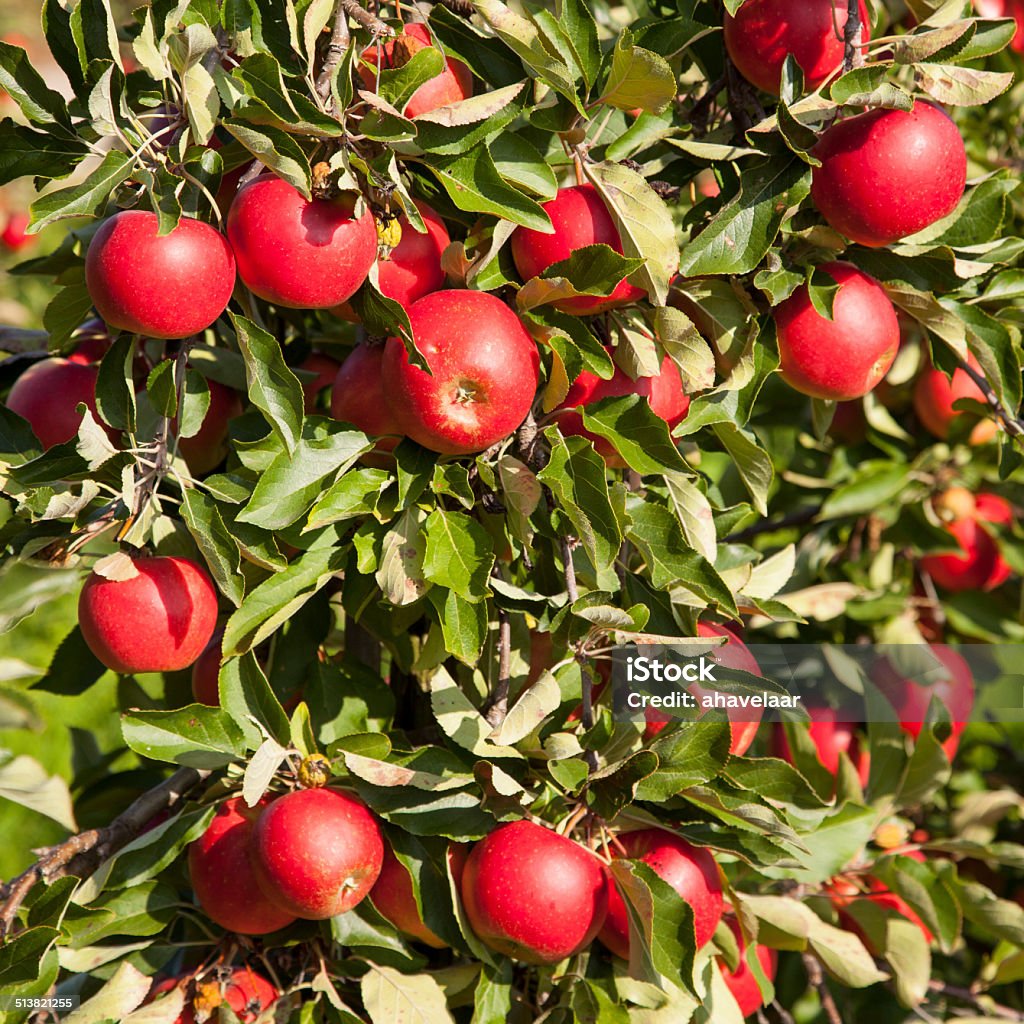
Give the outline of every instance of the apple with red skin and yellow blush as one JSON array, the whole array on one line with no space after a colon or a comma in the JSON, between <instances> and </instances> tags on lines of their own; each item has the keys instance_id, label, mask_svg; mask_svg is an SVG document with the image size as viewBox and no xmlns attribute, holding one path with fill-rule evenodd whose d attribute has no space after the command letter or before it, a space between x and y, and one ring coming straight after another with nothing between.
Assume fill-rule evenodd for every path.
<instances>
[{"instance_id":1,"label":"apple with red skin and yellow blush","mask_svg":"<svg viewBox=\"0 0 1024 1024\"><path fill-rule=\"evenodd\" d=\"M267 1008L279 998L281 992L262 975L247 967L239 967L232 970L223 981L206 980L200 984L204 990L209 986L216 986L219 991L216 996L221 1004L228 1006L242 1024L253 1024ZM147 1005L163 994L181 985L186 989L185 1007L172 1024L196 1024L196 1015L193 1000L188 994L194 987L194 983L187 977L165 978L153 986L146 1000ZM209 1008L216 1015L216 1006L212 1004Z\"/></svg>"}]
</instances>

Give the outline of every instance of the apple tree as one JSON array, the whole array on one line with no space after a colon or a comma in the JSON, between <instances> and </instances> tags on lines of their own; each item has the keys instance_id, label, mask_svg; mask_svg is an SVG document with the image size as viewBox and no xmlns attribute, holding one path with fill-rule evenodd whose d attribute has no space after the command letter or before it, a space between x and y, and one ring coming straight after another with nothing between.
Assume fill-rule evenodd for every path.
<instances>
[{"instance_id":1,"label":"apple tree","mask_svg":"<svg viewBox=\"0 0 1024 1024\"><path fill-rule=\"evenodd\" d=\"M0 329L0 874L0 1008L5 1020L192 1021L658 1024L880 1020L1024 1021L1022 728L1011 716L966 725L979 686L957 645L989 644L994 665L1024 639L1021 328L1024 305L1020 43L1015 4L950 0L615 0L380 2L349 0L155 0L132 11L106 0L44 0L41 26L61 87L17 43L0 42L0 182L34 190L27 231L44 242L7 276L38 326ZM612 652L638 642L713 652L738 686L768 685L751 643L895 644L941 663L937 700L890 668L893 720L851 725L825 705L785 725L707 714L699 721L613 713Z\"/></svg>"}]
</instances>

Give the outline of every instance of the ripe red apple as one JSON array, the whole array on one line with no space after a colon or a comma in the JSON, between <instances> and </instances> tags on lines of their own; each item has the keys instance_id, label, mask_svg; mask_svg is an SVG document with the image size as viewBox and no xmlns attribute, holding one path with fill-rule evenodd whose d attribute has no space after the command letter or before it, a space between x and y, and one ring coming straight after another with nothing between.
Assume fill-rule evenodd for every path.
<instances>
[{"instance_id":1,"label":"ripe red apple","mask_svg":"<svg viewBox=\"0 0 1024 1024\"><path fill-rule=\"evenodd\" d=\"M953 212L964 193L966 181L966 153L962 137L950 117L931 104L917 100L911 112L878 108L838 122L826 131L812 152L822 163L813 169L811 198L829 225L853 241L869 247L882 247L920 231Z\"/></svg>"},{"instance_id":2,"label":"ripe red apple","mask_svg":"<svg viewBox=\"0 0 1024 1024\"><path fill-rule=\"evenodd\" d=\"M592 442L596 450L611 467L624 468L626 464L610 441L585 429L581 413L575 410L580 406L587 406L606 398L637 394L647 399L652 412L667 423L670 431L684 419L689 409L690 399L684 392L679 371L672 359L665 356L658 375L632 380L618 365L611 380L605 380L588 371L582 371L568 390L561 409L555 411L554 418L564 436L584 436Z\"/></svg>"},{"instance_id":3,"label":"ripe red apple","mask_svg":"<svg viewBox=\"0 0 1024 1024\"><path fill-rule=\"evenodd\" d=\"M821 265L818 269L838 284L833 303L833 320L828 320L814 309L806 284L774 309L783 379L796 390L813 397L831 400L848 400L864 396L878 384L889 370L899 348L900 332L894 307L880 284L874 279L848 263L835 262Z\"/></svg>"},{"instance_id":4,"label":"ripe red apple","mask_svg":"<svg viewBox=\"0 0 1024 1024\"><path fill-rule=\"evenodd\" d=\"M261 888L271 900L297 917L316 920L329 918L352 908L368 894L381 870L384 847L379 826L370 811L356 797L331 789L307 789L290 793L273 802L261 815L256 824L251 845L254 866Z\"/></svg>"},{"instance_id":5,"label":"ripe red apple","mask_svg":"<svg viewBox=\"0 0 1024 1024\"><path fill-rule=\"evenodd\" d=\"M870 936L847 909L858 901L868 901L916 924L929 944L935 937L919 916L902 897L890 891L884 883L873 876L866 876L868 891L864 892L849 878L837 877L824 887L838 913L842 926L859 937L867 949L876 955L880 953ZM918 850L904 853L923 863L926 857Z\"/></svg>"},{"instance_id":6,"label":"ripe red apple","mask_svg":"<svg viewBox=\"0 0 1024 1024\"><path fill-rule=\"evenodd\" d=\"M847 5L845 0L800 0L799 4L788 0L747 0L734 17L727 14L724 25L724 41L730 58L744 77L759 88L774 95L779 95L782 68L787 55L792 54L803 71L807 90L814 90L841 67L844 56L843 34L847 21ZM863 43L869 41L871 23L866 6L861 0L859 7Z\"/></svg>"},{"instance_id":7,"label":"ripe red apple","mask_svg":"<svg viewBox=\"0 0 1024 1024\"><path fill-rule=\"evenodd\" d=\"M708 167L698 173L694 179L694 186L696 194L704 198L715 198L721 194L721 188L713 170Z\"/></svg>"},{"instance_id":8,"label":"ripe red apple","mask_svg":"<svg viewBox=\"0 0 1024 1024\"><path fill-rule=\"evenodd\" d=\"M491 294L466 290L449 290L428 294L409 307L408 313L416 343L431 370L431 375L411 364L402 340L390 337L385 348L382 367L383 391L402 432L424 447L443 454L467 454L482 451L511 434L527 418L539 381L539 357L536 345L513 310Z\"/></svg>"},{"instance_id":9,"label":"ripe red apple","mask_svg":"<svg viewBox=\"0 0 1024 1024\"><path fill-rule=\"evenodd\" d=\"M658 828L650 828L618 835L618 839L630 859L640 860L671 886L692 909L696 945L699 949L709 942L722 916L724 907L721 880L714 857L707 849L693 846L675 834ZM610 875L607 880L608 894L608 913L598 936L604 945L623 959L629 959L629 926L625 903Z\"/></svg>"},{"instance_id":10,"label":"ripe red apple","mask_svg":"<svg viewBox=\"0 0 1024 1024\"><path fill-rule=\"evenodd\" d=\"M8 216L3 230L0 234L0 242L9 252L17 252L35 242L35 236L26 233L30 218L27 212L16 212Z\"/></svg>"},{"instance_id":11,"label":"ripe red apple","mask_svg":"<svg viewBox=\"0 0 1024 1024\"><path fill-rule=\"evenodd\" d=\"M355 217L352 196L307 201L292 185L270 174L263 174L243 186L237 193L227 216L227 234L237 260L239 277L254 294L277 305L303 309L330 308L347 300L364 282L377 254L377 233L370 209Z\"/></svg>"},{"instance_id":12,"label":"ripe red apple","mask_svg":"<svg viewBox=\"0 0 1024 1024\"><path fill-rule=\"evenodd\" d=\"M333 385L341 364L336 360L324 353L313 351L299 365L299 369L309 371L317 374L314 379L302 382L304 397L304 407L307 414L315 413L317 406L317 399L320 393Z\"/></svg>"},{"instance_id":13,"label":"ripe red apple","mask_svg":"<svg viewBox=\"0 0 1024 1024\"><path fill-rule=\"evenodd\" d=\"M178 438L178 452L184 458L193 476L200 476L209 472L221 463L227 454L227 441L230 421L242 413L244 405L238 392L216 381L207 379L210 396L209 407L198 432L190 438ZM177 418L172 423L173 430L177 430Z\"/></svg>"},{"instance_id":14,"label":"ripe red apple","mask_svg":"<svg viewBox=\"0 0 1024 1024\"><path fill-rule=\"evenodd\" d=\"M446 56L444 69L436 76L423 83L407 101L403 112L407 118L415 118L439 107L456 103L472 95L473 87L472 73L463 62ZM365 89L375 89L378 63L384 70L404 66L418 50L433 44L428 27L425 23L406 23L403 33L395 38L368 48L362 52L358 71Z\"/></svg>"},{"instance_id":15,"label":"ripe red apple","mask_svg":"<svg viewBox=\"0 0 1024 1024\"><path fill-rule=\"evenodd\" d=\"M760 676L761 669L753 655L735 632L724 624L712 622L699 622L696 634L701 637L729 637L728 642L712 652L711 656L724 667ZM740 756L748 750L757 734L761 716L758 710L756 720L749 720L755 711L730 710L726 713L730 716L730 754ZM670 715L650 707L645 709L646 725L643 738L648 741L658 735L672 719ZM698 698L710 692L695 684L688 689Z\"/></svg>"},{"instance_id":16,"label":"ripe red apple","mask_svg":"<svg viewBox=\"0 0 1024 1024\"><path fill-rule=\"evenodd\" d=\"M379 876L370 893L370 898L377 910L399 930L434 948L442 948L447 945L424 922L415 898L411 877L405 867L397 858L389 844L385 842L383 862Z\"/></svg>"},{"instance_id":17,"label":"ripe red apple","mask_svg":"<svg viewBox=\"0 0 1024 1024\"><path fill-rule=\"evenodd\" d=\"M985 18L1004 18L1013 17L1016 23L1016 31L1010 43L1010 48L1017 53L1024 53L1024 2L1020 0L975 0L974 5L979 15Z\"/></svg>"},{"instance_id":18,"label":"ripe red apple","mask_svg":"<svg viewBox=\"0 0 1024 1024\"><path fill-rule=\"evenodd\" d=\"M986 529L984 524L1009 525L1013 520L1012 508L1006 500L995 494L983 493L976 496L971 507L951 512L952 517L945 527L954 537L962 550L962 554L929 555L922 558L920 564L939 586L951 591L991 590L1005 582L1010 574L1010 568L1001 554L994 538Z\"/></svg>"},{"instance_id":19,"label":"ripe red apple","mask_svg":"<svg viewBox=\"0 0 1024 1024\"><path fill-rule=\"evenodd\" d=\"M588 946L604 922L607 906L606 874L598 858L576 842L542 826L526 821L518 821L501 825L472 848L463 872L460 892L473 930L486 945L505 955L532 964L554 964Z\"/></svg>"},{"instance_id":20,"label":"ripe red apple","mask_svg":"<svg viewBox=\"0 0 1024 1024\"><path fill-rule=\"evenodd\" d=\"M974 704L974 681L970 668L964 658L953 649L943 645L929 645L932 652L944 668L946 674L927 685L901 676L888 659L880 659L873 669L871 678L893 706L903 731L915 739L920 735L933 697L948 708L952 729L942 747L950 761L954 757Z\"/></svg>"},{"instance_id":21,"label":"ripe red apple","mask_svg":"<svg viewBox=\"0 0 1024 1024\"><path fill-rule=\"evenodd\" d=\"M519 226L511 237L511 249L516 268L524 281L539 275L553 264L569 258L576 249L603 243L622 255L623 250L620 235L600 195L591 184L560 188L555 198L542 205L551 220L555 232L551 234ZM608 297L580 296L564 299L554 304L557 309L575 315L589 315L605 310L635 303L648 295L645 290L623 278Z\"/></svg>"},{"instance_id":22,"label":"ripe red apple","mask_svg":"<svg viewBox=\"0 0 1024 1024\"><path fill-rule=\"evenodd\" d=\"M217 593L207 572L193 561L178 557L159 556L132 558L138 576L119 581L91 574L81 591L78 607L79 623L84 639L97 658L110 670L123 674L175 671L190 666L200 655L213 634L217 615Z\"/></svg>"},{"instance_id":23,"label":"ripe red apple","mask_svg":"<svg viewBox=\"0 0 1024 1024\"><path fill-rule=\"evenodd\" d=\"M10 390L6 403L7 408L27 421L44 449L70 440L77 435L82 418L77 408L79 404L85 404L97 421L102 424L97 409L95 398L98 370L95 365L86 365L63 358L51 357L35 363L19 376ZM113 440L116 436L113 431L107 431Z\"/></svg>"},{"instance_id":24,"label":"ripe red apple","mask_svg":"<svg viewBox=\"0 0 1024 1024\"><path fill-rule=\"evenodd\" d=\"M196 1024L195 1002L199 1002L208 1013L213 1014L209 1019L215 1019L218 1005L227 1004L242 1024L254 1024L261 1014L278 999L280 993L268 980L248 967L240 967L232 970L224 980L203 982L197 987L201 990L194 999L188 997L183 1011L172 1024ZM146 1000L147 1004L163 993L169 991L184 983L189 990L194 985L183 978L167 978L155 984ZM207 990L212 987L214 991L207 995Z\"/></svg>"},{"instance_id":25,"label":"ripe red apple","mask_svg":"<svg viewBox=\"0 0 1024 1024\"><path fill-rule=\"evenodd\" d=\"M954 371L951 380L941 371L931 366L926 366L916 380L913 395L914 408L921 423L935 437L944 440L948 438L953 421L966 414L953 408L953 403L961 398L974 400L984 405L986 401L983 392L964 369L959 368ZM976 445L987 443L996 435L998 428L994 419L980 419L969 435L969 444ZM968 365L980 373L980 367L973 354L968 354Z\"/></svg>"},{"instance_id":26,"label":"ripe red apple","mask_svg":"<svg viewBox=\"0 0 1024 1024\"><path fill-rule=\"evenodd\" d=\"M331 417L350 423L371 437L378 438L374 453L363 460L376 464L395 448L403 432L385 396L382 368L385 350L383 346L363 344L356 346L343 363L334 382L331 398Z\"/></svg>"},{"instance_id":27,"label":"ripe red apple","mask_svg":"<svg viewBox=\"0 0 1024 1024\"><path fill-rule=\"evenodd\" d=\"M250 809L242 797L233 797L222 803L204 834L189 846L188 859L191 882L197 900L206 915L226 930L248 935L259 935L278 930L292 923L296 917L275 904L263 894L257 883L250 853L251 835L261 811L273 802L274 797L265 797Z\"/></svg>"},{"instance_id":28,"label":"ripe red apple","mask_svg":"<svg viewBox=\"0 0 1024 1024\"><path fill-rule=\"evenodd\" d=\"M840 720L836 710L828 706L808 705L807 710L811 720L808 727L810 737L815 747L818 759L825 769L833 775L838 773L841 753L847 754L855 769L862 787L867 785L870 773L870 751L861 749L854 724ZM793 764L794 760L783 728L780 724L775 726L772 739L773 755Z\"/></svg>"},{"instance_id":29,"label":"ripe red apple","mask_svg":"<svg viewBox=\"0 0 1024 1024\"><path fill-rule=\"evenodd\" d=\"M746 949L738 923L735 919L730 917L726 923L737 939L741 959L735 972L729 971L724 962L719 957L723 979L727 987L739 1006L741 1014L745 1017L750 1016L766 1005L755 975L745 958ZM765 975L770 981L774 981L777 967L777 952L759 944L755 948L755 954Z\"/></svg>"},{"instance_id":30,"label":"ripe red apple","mask_svg":"<svg viewBox=\"0 0 1024 1024\"><path fill-rule=\"evenodd\" d=\"M226 238L207 223L183 216L175 230L159 237L157 214L144 210L124 210L107 219L92 238L85 261L86 283L96 309L106 324L148 337L168 339L189 337L206 329L224 312L235 285L235 260Z\"/></svg>"},{"instance_id":31,"label":"ripe red apple","mask_svg":"<svg viewBox=\"0 0 1024 1024\"><path fill-rule=\"evenodd\" d=\"M219 685L219 674L222 657L222 647L223 629L217 629L192 667L191 686L195 702L214 707L220 706Z\"/></svg>"}]
</instances>

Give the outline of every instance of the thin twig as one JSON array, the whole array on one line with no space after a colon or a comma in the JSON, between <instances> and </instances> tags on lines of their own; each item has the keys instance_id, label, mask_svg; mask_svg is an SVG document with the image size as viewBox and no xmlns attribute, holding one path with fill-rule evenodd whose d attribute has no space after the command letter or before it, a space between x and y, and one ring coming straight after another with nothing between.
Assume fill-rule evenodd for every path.
<instances>
[{"instance_id":1,"label":"thin twig","mask_svg":"<svg viewBox=\"0 0 1024 1024\"><path fill-rule=\"evenodd\" d=\"M1013 1021L1024 1021L1024 1013L1006 1006L996 1003L988 998L983 998L977 993L970 989L949 985L940 980L930 980L929 989L933 992L953 1000L964 1003L978 1011L987 1015Z\"/></svg>"},{"instance_id":2,"label":"thin twig","mask_svg":"<svg viewBox=\"0 0 1024 1024\"><path fill-rule=\"evenodd\" d=\"M818 991L823 1011L831 1024L843 1024L842 1018L831 992L828 986L820 963L813 954L806 951L803 955L803 960L810 984Z\"/></svg>"},{"instance_id":3,"label":"thin twig","mask_svg":"<svg viewBox=\"0 0 1024 1024\"><path fill-rule=\"evenodd\" d=\"M334 22L330 42L324 56L324 60L315 83L316 92L325 102L331 94L331 83L334 71L341 61L350 43L350 36L348 24L348 14L343 3L339 3L334 15Z\"/></svg>"},{"instance_id":4,"label":"thin twig","mask_svg":"<svg viewBox=\"0 0 1024 1024\"><path fill-rule=\"evenodd\" d=\"M9 934L21 905L34 885L41 880L50 883L63 876L75 876L83 880L92 875L102 863L137 836L156 815L163 811L171 810L210 775L209 771L182 767L171 776L136 799L124 812L103 828L86 831L46 850L37 862L20 875L0 888L0 939Z\"/></svg>"},{"instance_id":5,"label":"thin twig","mask_svg":"<svg viewBox=\"0 0 1024 1024\"><path fill-rule=\"evenodd\" d=\"M864 64L862 48L862 28L859 5L860 0L847 0L847 19L844 31L844 71L849 71Z\"/></svg>"},{"instance_id":6,"label":"thin twig","mask_svg":"<svg viewBox=\"0 0 1024 1024\"><path fill-rule=\"evenodd\" d=\"M431 0L432 3L438 3L452 12L462 17L468 18L472 16L474 12L474 7L470 0Z\"/></svg>"},{"instance_id":7,"label":"thin twig","mask_svg":"<svg viewBox=\"0 0 1024 1024\"><path fill-rule=\"evenodd\" d=\"M1010 435L1017 437L1024 437L1024 420L1013 417L1005 408L985 376L966 361L958 357L958 363L960 367L974 382L982 392L987 402L992 409L996 417Z\"/></svg>"},{"instance_id":8,"label":"thin twig","mask_svg":"<svg viewBox=\"0 0 1024 1024\"><path fill-rule=\"evenodd\" d=\"M498 635L498 679L483 708L484 716L489 724L496 729L503 723L507 714L511 667L511 632L510 619L507 611L499 608L497 613L499 626Z\"/></svg>"},{"instance_id":9,"label":"thin twig","mask_svg":"<svg viewBox=\"0 0 1024 1024\"><path fill-rule=\"evenodd\" d=\"M369 11L363 8L357 0L339 0L339 7L358 24L377 36L391 36L395 34L393 29Z\"/></svg>"},{"instance_id":10,"label":"thin twig","mask_svg":"<svg viewBox=\"0 0 1024 1024\"><path fill-rule=\"evenodd\" d=\"M731 534L725 538L725 543L744 543L762 534L775 532L790 527L804 525L814 520L821 510L821 506L811 506L796 510L778 519L763 519L744 529Z\"/></svg>"}]
</instances>

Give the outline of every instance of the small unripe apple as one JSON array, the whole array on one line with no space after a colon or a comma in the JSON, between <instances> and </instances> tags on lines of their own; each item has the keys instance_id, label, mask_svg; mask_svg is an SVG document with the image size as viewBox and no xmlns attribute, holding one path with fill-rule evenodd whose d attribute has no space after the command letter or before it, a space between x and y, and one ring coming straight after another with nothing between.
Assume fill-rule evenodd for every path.
<instances>
[{"instance_id":1,"label":"small unripe apple","mask_svg":"<svg viewBox=\"0 0 1024 1024\"><path fill-rule=\"evenodd\" d=\"M570 387L560 409L555 412L554 417L563 436L581 436L590 440L597 451L612 468L624 468L626 464L610 441L584 428L582 414L575 409L580 406L586 407L606 398L637 394L646 399L653 413L666 422L670 431L684 419L689 409L690 399L684 392L679 371L672 359L666 356L657 375L633 380L617 365L612 379L606 380L589 371L582 371Z\"/></svg>"},{"instance_id":2,"label":"small unripe apple","mask_svg":"<svg viewBox=\"0 0 1024 1024\"><path fill-rule=\"evenodd\" d=\"M873 278L848 263L827 263L817 268L840 286L834 295L832 320L826 319L814 308L806 284L774 309L783 379L796 390L813 397L840 401L861 397L877 386L892 365L900 345L900 331L894 307L880 284Z\"/></svg>"},{"instance_id":3,"label":"small unripe apple","mask_svg":"<svg viewBox=\"0 0 1024 1024\"><path fill-rule=\"evenodd\" d=\"M707 849L693 846L675 834L658 828L650 828L619 834L618 840L625 849L627 857L643 862L673 888L692 909L696 948L701 948L710 941L722 916L724 907L721 880L714 857ZM620 957L628 960L630 947L628 917L625 903L610 875L608 881L608 913L598 936L603 944Z\"/></svg>"},{"instance_id":4,"label":"small unripe apple","mask_svg":"<svg viewBox=\"0 0 1024 1024\"><path fill-rule=\"evenodd\" d=\"M720 960L723 979L744 1017L748 1017L755 1013L765 1005L758 981L746 958L746 947L737 921L730 917L726 923L735 936L739 947L740 961L736 971L729 971L725 964ZM777 967L777 952L759 944L755 948L755 954L768 981L774 981Z\"/></svg>"},{"instance_id":5,"label":"small unripe apple","mask_svg":"<svg viewBox=\"0 0 1024 1024\"><path fill-rule=\"evenodd\" d=\"M930 685L902 677L888 659L880 659L872 671L871 680L892 704L904 732L916 739L921 733L933 697L948 709L952 727L951 733L941 745L950 761L954 757L974 704L975 690L973 676L967 662L951 647L940 645L930 645L931 651L941 664L945 675L930 681Z\"/></svg>"},{"instance_id":6,"label":"small unripe apple","mask_svg":"<svg viewBox=\"0 0 1024 1024\"><path fill-rule=\"evenodd\" d=\"M853 765L862 787L867 785L870 773L870 751L862 750L853 723L842 721L834 708L820 705L808 705L807 709L810 719L808 730L820 762L827 771L834 775L839 771L840 753L846 753ZM794 760L782 724L777 724L773 732L772 745L774 755L792 764Z\"/></svg>"},{"instance_id":7,"label":"small unripe apple","mask_svg":"<svg viewBox=\"0 0 1024 1024\"><path fill-rule=\"evenodd\" d=\"M255 871L262 890L272 901L297 917L315 920L329 918L351 909L369 893L381 870L384 847L380 829L372 814L362 802L353 796L331 789L320 788L295 791L280 798L263 811L256 824L251 846Z\"/></svg>"},{"instance_id":8,"label":"small unripe apple","mask_svg":"<svg viewBox=\"0 0 1024 1024\"><path fill-rule=\"evenodd\" d=\"M104 222L91 240L85 262L86 283L94 305L106 324L152 338L172 339L189 337L206 329L224 312L235 285L235 260L227 239L207 223L184 216L168 235L158 236L158 218L154 212L138 209L121 211Z\"/></svg>"},{"instance_id":9,"label":"small unripe apple","mask_svg":"<svg viewBox=\"0 0 1024 1024\"><path fill-rule=\"evenodd\" d=\"M966 413L952 407L958 399L970 399L985 405L986 401L984 394L969 374L963 368L957 368L950 379L941 371L931 366L925 366L915 382L913 400L914 409L923 426L934 436L942 440L948 439L953 421ZM978 422L969 435L969 444L978 445L986 443L996 436L998 427L994 419L983 418ZM974 355L969 353L967 361L969 366L980 373L980 367Z\"/></svg>"},{"instance_id":10,"label":"small unripe apple","mask_svg":"<svg viewBox=\"0 0 1024 1024\"><path fill-rule=\"evenodd\" d=\"M425 924L415 898L410 874L394 853L389 844L385 842L382 867L377 880L370 892L370 898L376 909L400 931L434 948L442 948L448 945Z\"/></svg>"},{"instance_id":11,"label":"small unripe apple","mask_svg":"<svg viewBox=\"0 0 1024 1024\"><path fill-rule=\"evenodd\" d=\"M19 376L10 390L5 406L27 421L44 449L70 440L77 435L82 418L76 407L83 403L101 425L95 398L98 370L96 366L51 356L36 363ZM112 439L116 436L113 431L107 430Z\"/></svg>"},{"instance_id":12,"label":"small unripe apple","mask_svg":"<svg viewBox=\"0 0 1024 1024\"><path fill-rule=\"evenodd\" d=\"M729 642L710 653L711 657L724 667L760 676L762 671L755 658L737 634L725 624L703 621L698 623L697 635L701 637L727 637ZM727 713L730 719L730 754L740 756L746 753L756 736L760 723L760 712L754 720L752 711L735 711L731 709ZM646 723L643 739L650 740L657 736L673 718L669 715L649 706L645 711ZM697 684L688 688L693 695L699 698L705 695L706 691Z\"/></svg>"},{"instance_id":13,"label":"small unripe apple","mask_svg":"<svg viewBox=\"0 0 1024 1024\"><path fill-rule=\"evenodd\" d=\"M356 218L353 199L346 194L334 199L306 199L292 185L270 174L263 174L243 186L237 193L227 216L227 234L237 259L239 275L246 286L259 297L280 306L308 309L329 308L348 300L364 282L377 254L377 235L372 213L368 209Z\"/></svg>"},{"instance_id":14,"label":"small unripe apple","mask_svg":"<svg viewBox=\"0 0 1024 1024\"><path fill-rule=\"evenodd\" d=\"M363 460L377 465L395 448L403 431L385 396L383 374L384 346L364 344L356 346L347 357L338 372L333 385L331 400L331 416L335 419L350 423L371 437L378 438L374 452Z\"/></svg>"},{"instance_id":15,"label":"small unripe apple","mask_svg":"<svg viewBox=\"0 0 1024 1024\"><path fill-rule=\"evenodd\" d=\"M981 493L974 497L973 507L969 507L961 499L960 508L966 514L955 514L945 526L959 544L963 554L927 555L921 559L920 565L938 585L949 591L991 590L1005 582L1010 574L1010 568L1001 554L995 540L984 524L1009 525L1013 520L1012 508L1006 500L995 494Z\"/></svg>"},{"instance_id":16,"label":"small unripe apple","mask_svg":"<svg viewBox=\"0 0 1024 1024\"><path fill-rule=\"evenodd\" d=\"M432 110L458 102L473 95L473 75L463 61L446 56L444 69L436 76L423 83L413 94L402 111L407 118L415 118ZM367 48L362 52L358 72L365 88L371 90L375 89L378 63L384 70L404 66L417 50L433 44L428 26L420 22L405 24L403 33L396 38Z\"/></svg>"},{"instance_id":17,"label":"small unripe apple","mask_svg":"<svg viewBox=\"0 0 1024 1024\"><path fill-rule=\"evenodd\" d=\"M734 17L726 14L724 26L724 41L730 58L744 77L759 88L774 95L779 95L782 68L787 55L791 53L803 71L807 90L814 90L841 68L844 57L843 35L849 11L845 0L747 0ZM865 4L860 0L859 9L863 43L870 39L871 22Z\"/></svg>"},{"instance_id":18,"label":"small unripe apple","mask_svg":"<svg viewBox=\"0 0 1024 1024\"><path fill-rule=\"evenodd\" d=\"M226 930L248 935L259 935L275 931L292 923L296 918L264 896L257 883L250 852L250 841L256 821L263 810L273 802L273 797L265 797L250 809L242 797L233 797L220 804L214 817L202 836L190 845L188 855L189 872L196 899L206 915Z\"/></svg>"},{"instance_id":19,"label":"small unripe apple","mask_svg":"<svg viewBox=\"0 0 1024 1024\"><path fill-rule=\"evenodd\" d=\"M210 472L223 461L227 453L227 443L230 421L243 413L243 403L238 392L214 380L207 380L210 397L209 407L198 432L190 438L178 437L178 452L184 459L193 475L200 476ZM172 423L173 429L177 431L177 419Z\"/></svg>"},{"instance_id":20,"label":"small unripe apple","mask_svg":"<svg viewBox=\"0 0 1024 1024\"><path fill-rule=\"evenodd\" d=\"M324 353L313 351L299 365L299 369L316 373L315 379L303 381L302 386L304 397L304 409L307 414L315 413L317 406L317 400L320 393L333 385L341 364L336 360Z\"/></svg>"},{"instance_id":21,"label":"small unripe apple","mask_svg":"<svg viewBox=\"0 0 1024 1024\"><path fill-rule=\"evenodd\" d=\"M461 893L467 916L475 933L488 947L515 959L534 964L554 964L588 946L604 922L607 906L606 876L599 858L576 842L542 826L526 821L519 821L501 825L473 847L462 874Z\"/></svg>"},{"instance_id":22,"label":"small unripe apple","mask_svg":"<svg viewBox=\"0 0 1024 1024\"><path fill-rule=\"evenodd\" d=\"M511 250L516 267L524 281L539 275L553 264L569 258L575 250L594 244L605 244L622 255L623 249L619 232L601 197L591 184L560 188L555 198L542 205L551 220L555 232L551 234L520 226L514 232L511 239ZM623 279L616 286L609 297L579 296L560 300L554 304L556 309L575 315L590 315L604 310L632 304L646 297L645 290Z\"/></svg>"},{"instance_id":23,"label":"small unripe apple","mask_svg":"<svg viewBox=\"0 0 1024 1024\"><path fill-rule=\"evenodd\" d=\"M384 393L402 432L424 447L443 454L467 454L482 451L513 433L528 415L539 382L539 357L536 345L515 313L492 294L467 290L449 290L428 294L409 307L408 313L417 345L432 373L411 365L403 342L396 336L388 340L383 357L382 374Z\"/></svg>"},{"instance_id":24,"label":"small unripe apple","mask_svg":"<svg viewBox=\"0 0 1024 1024\"><path fill-rule=\"evenodd\" d=\"M192 665L210 640L216 624L217 610L217 593L207 572L192 560L171 556L132 558L137 575L123 580L108 579L93 572L86 582L79 597L78 616L82 635L95 656L110 670L123 674L176 671Z\"/></svg>"},{"instance_id":25,"label":"small unripe apple","mask_svg":"<svg viewBox=\"0 0 1024 1024\"><path fill-rule=\"evenodd\" d=\"M811 198L829 225L851 240L869 247L882 247L920 231L952 213L964 193L967 172L966 151L959 130L947 115L929 103L917 101L911 111L876 108L860 115L840 121L827 130L812 152L822 163L812 171Z\"/></svg>"}]
</instances>

